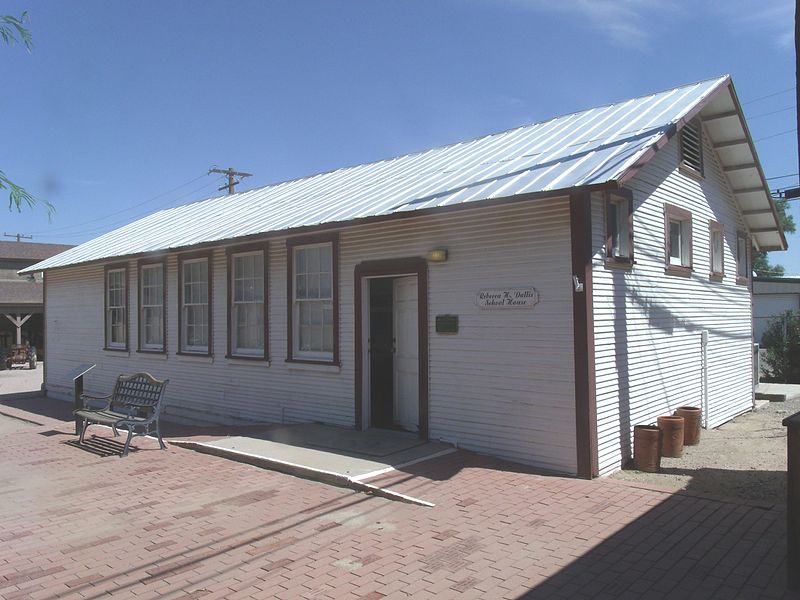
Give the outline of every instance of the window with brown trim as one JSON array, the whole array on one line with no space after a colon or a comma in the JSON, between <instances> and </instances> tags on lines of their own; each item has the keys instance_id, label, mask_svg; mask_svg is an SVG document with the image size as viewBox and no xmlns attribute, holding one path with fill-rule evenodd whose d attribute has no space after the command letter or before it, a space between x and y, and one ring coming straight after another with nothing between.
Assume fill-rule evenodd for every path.
<instances>
[{"instance_id":1,"label":"window with brown trim","mask_svg":"<svg viewBox=\"0 0 800 600\"><path fill-rule=\"evenodd\" d=\"M681 167L691 174L702 177L704 173L702 127L700 120L696 118L685 125L681 131L680 139Z\"/></svg>"},{"instance_id":2,"label":"window with brown trim","mask_svg":"<svg viewBox=\"0 0 800 600\"><path fill-rule=\"evenodd\" d=\"M228 355L233 357L263 359L268 359L267 284L267 244L235 248L228 249Z\"/></svg>"},{"instance_id":3,"label":"window with brown trim","mask_svg":"<svg viewBox=\"0 0 800 600\"><path fill-rule=\"evenodd\" d=\"M178 263L179 277L178 294L179 316L179 353L211 355L212 331L211 254L204 254L179 256Z\"/></svg>"},{"instance_id":4,"label":"window with brown trim","mask_svg":"<svg viewBox=\"0 0 800 600\"><path fill-rule=\"evenodd\" d=\"M632 195L629 190L606 191L605 198L606 232L606 263L611 264L618 264L629 265L633 263L633 206Z\"/></svg>"},{"instance_id":5,"label":"window with brown trim","mask_svg":"<svg viewBox=\"0 0 800 600\"><path fill-rule=\"evenodd\" d=\"M112 350L128 350L128 310L127 265L108 265L104 271L105 282L104 289L105 303L104 328L105 348Z\"/></svg>"},{"instance_id":6,"label":"window with brown trim","mask_svg":"<svg viewBox=\"0 0 800 600\"><path fill-rule=\"evenodd\" d=\"M144 352L165 352L165 318L166 294L165 275L166 269L163 261L149 263L140 262L138 270L139 323L138 342L138 350Z\"/></svg>"},{"instance_id":7,"label":"window with brown trim","mask_svg":"<svg viewBox=\"0 0 800 600\"><path fill-rule=\"evenodd\" d=\"M672 273L689 274L692 269L692 216L690 211L665 203L664 207L665 223L665 253L666 271Z\"/></svg>"},{"instance_id":8,"label":"window with brown trim","mask_svg":"<svg viewBox=\"0 0 800 600\"><path fill-rule=\"evenodd\" d=\"M749 253L748 251L750 243L749 237L743 231L737 231L737 251L736 255L737 269L737 283L744 285L748 284L750 280Z\"/></svg>"},{"instance_id":9,"label":"window with brown trim","mask_svg":"<svg viewBox=\"0 0 800 600\"><path fill-rule=\"evenodd\" d=\"M718 280L724 278L724 226L720 223L711 219L709 222L709 251L710 273L711 278Z\"/></svg>"},{"instance_id":10,"label":"window with brown trim","mask_svg":"<svg viewBox=\"0 0 800 600\"><path fill-rule=\"evenodd\" d=\"M338 233L287 239L288 344L287 360L338 364L339 359L338 352Z\"/></svg>"}]
</instances>

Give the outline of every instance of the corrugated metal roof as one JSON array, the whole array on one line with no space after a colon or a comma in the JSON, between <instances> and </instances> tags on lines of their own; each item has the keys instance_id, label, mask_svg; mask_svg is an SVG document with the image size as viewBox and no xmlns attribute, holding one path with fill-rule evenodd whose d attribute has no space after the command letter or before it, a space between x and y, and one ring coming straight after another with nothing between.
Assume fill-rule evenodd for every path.
<instances>
[{"instance_id":1,"label":"corrugated metal roof","mask_svg":"<svg viewBox=\"0 0 800 600\"><path fill-rule=\"evenodd\" d=\"M26 270L40 270L123 256L181 248L204 242L215 242L243 236L394 214L537 192L563 190L579 186L614 181L634 164L685 115L730 80L727 75L636 98L559 117L480 138L363 165L349 167L226 196L214 198L157 212L46 260Z\"/></svg>"}]
</instances>

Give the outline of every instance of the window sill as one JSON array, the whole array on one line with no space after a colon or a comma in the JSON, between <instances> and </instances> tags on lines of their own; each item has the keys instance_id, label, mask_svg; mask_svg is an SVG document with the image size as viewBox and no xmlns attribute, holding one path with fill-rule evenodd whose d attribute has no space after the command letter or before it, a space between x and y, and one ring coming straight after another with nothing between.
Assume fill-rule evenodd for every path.
<instances>
[{"instance_id":1,"label":"window sill","mask_svg":"<svg viewBox=\"0 0 800 600\"><path fill-rule=\"evenodd\" d=\"M744 286L748 286L750 282L750 279L746 277L737 276L736 280L736 284L739 285Z\"/></svg>"},{"instance_id":2,"label":"window sill","mask_svg":"<svg viewBox=\"0 0 800 600\"><path fill-rule=\"evenodd\" d=\"M175 356L179 361L184 362L188 362L212 364L214 361L214 357L206 354L195 353L179 352Z\"/></svg>"},{"instance_id":3,"label":"window sill","mask_svg":"<svg viewBox=\"0 0 800 600\"><path fill-rule=\"evenodd\" d=\"M675 265L667 265L665 268L665 273L670 275L674 275L686 277L690 277L693 271L691 267Z\"/></svg>"},{"instance_id":4,"label":"window sill","mask_svg":"<svg viewBox=\"0 0 800 600\"><path fill-rule=\"evenodd\" d=\"M611 268L631 270L636 263L632 258L610 257L605 257L605 266Z\"/></svg>"},{"instance_id":5,"label":"window sill","mask_svg":"<svg viewBox=\"0 0 800 600\"><path fill-rule=\"evenodd\" d=\"M709 279L712 281L718 282L722 282L724 279L724 273L715 273L713 272L709 274Z\"/></svg>"},{"instance_id":6,"label":"window sill","mask_svg":"<svg viewBox=\"0 0 800 600\"><path fill-rule=\"evenodd\" d=\"M168 355L167 355L166 351L160 350L155 350L139 349L137 351L137 355L151 359L163 360L167 360Z\"/></svg>"},{"instance_id":7,"label":"window sill","mask_svg":"<svg viewBox=\"0 0 800 600\"><path fill-rule=\"evenodd\" d=\"M697 181L704 181L704 175L700 172L682 162L679 166L679 171L683 174Z\"/></svg>"},{"instance_id":8,"label":"window sill","mask_svg":"<svg viewBox=\"0 0 800 600\"><path fill-rule=\"evenodd\" d=\"M271 359L261 356L249 356L229 355L225 355L226 363L227 364L254 365L261 364L267 367L271 366Z\"/></svg>"},{"instance_id":9,"label":"window sill","mask_svg":"<svg viewBox=\"0 0 800 600\"><path fill-rule=\"evenodd\" d=\"M341 366L339 363L298 359L286 359L287 367L290 371L294 370L301 371L312 371L328 373L339 373L341 370Z\"/></svg>"},{"instance_id":10,"label":"window sill","mask_svg":"<svg viewBox=\"0 0 800 600\"><path fill-rule=\"evenodd\" d=\"M104 354L108 356L129 357L130 353L129 349L125 348L117 348L107 347L103 349Z\"/></svg>"}]
</instances>

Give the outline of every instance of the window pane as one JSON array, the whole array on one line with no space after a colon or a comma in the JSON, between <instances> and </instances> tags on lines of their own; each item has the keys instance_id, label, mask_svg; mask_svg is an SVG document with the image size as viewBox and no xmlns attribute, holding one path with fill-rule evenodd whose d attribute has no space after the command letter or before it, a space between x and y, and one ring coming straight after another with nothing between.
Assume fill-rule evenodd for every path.
<instances>
[{"instance_id":1,"label":"window pane","mask_svg":"<svg viewBox=\"0 0 800 600\"><path fill-rule=\"evenodd\" d=\"M681 223L678 221L670 221L670 257L680 259L681 255Z\"/></svg>"},{"instance_id":2,"label":"window pane","mask_svg":"<svg viewBox=\"0 0 800 600\"><path fill-rule=\"evenodd\" d=\"M331 244L327 244L320 247L320 272L327 273L332 273Z\"/></svg>"}]
</instances>

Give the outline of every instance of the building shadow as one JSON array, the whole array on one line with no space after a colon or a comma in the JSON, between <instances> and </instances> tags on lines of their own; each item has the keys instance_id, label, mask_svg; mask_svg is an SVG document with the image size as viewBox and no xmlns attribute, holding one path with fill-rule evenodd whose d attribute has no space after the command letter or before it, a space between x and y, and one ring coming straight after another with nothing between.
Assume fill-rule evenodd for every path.
<instances>
[{"instance_id":1,"label":"building shadow","mask_svg":"<svg viewBox=\"0 0 800 600\"><path fill-rule=\"evenodd\" d=\"M560 598L580 599L655 598L719 599L748 598L797 598L786 587L786 548L785 511L776 509L771 510L739 502L717 501L688 494L674 494L632 522L622 525L600 543L588 549L553 575L543 575L540 583L518 598L529 600ZM592 516L599 524L619 522L619 507L611 507ZM593 535L574 533L576 546ZM591 531L598 524L586 522L587 530Z\"/></svg>"}]
</instances>

